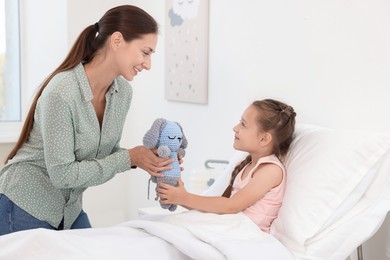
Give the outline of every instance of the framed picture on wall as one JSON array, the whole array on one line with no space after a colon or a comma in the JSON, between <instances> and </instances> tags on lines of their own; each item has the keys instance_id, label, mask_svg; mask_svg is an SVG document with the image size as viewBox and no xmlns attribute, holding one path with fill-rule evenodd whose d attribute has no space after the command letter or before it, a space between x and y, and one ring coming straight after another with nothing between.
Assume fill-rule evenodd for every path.
<instances>
[{"instance_id":1,"label":"framed picture on wall","mask_svg":"<svg viewBox=\"0 0 390 260\"><path fill-rule=\"evenodd\" d=\"M168 100L203 104L207 104L208 100L208 56L209 12L209 0L167 0L166 3L165 56L165 98Z\"/></svg>"}]
</instances>

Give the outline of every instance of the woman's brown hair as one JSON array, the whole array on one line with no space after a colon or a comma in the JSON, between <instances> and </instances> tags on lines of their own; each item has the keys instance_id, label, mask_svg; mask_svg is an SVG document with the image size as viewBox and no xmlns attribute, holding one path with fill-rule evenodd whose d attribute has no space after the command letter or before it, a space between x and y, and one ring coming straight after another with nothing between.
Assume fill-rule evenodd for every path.
<instances>
[{"instance_id":1,"label":"woman's brown hair","mask_svg":"<svg viewBox=\"0 0 390 260\"><path fill-rule=\"evenodd\" d=\"M79 35L64 61L43 81L34 98L27 115L17 143L4 162L6 163L14 157L17 152L28 139L31 130L33 125L35 109L39 98L47 85L54 76L58 73L72 69L81 62L85 64L91 61L95 55L97 51L103 47L108 37L115 32L120 32L123 36L126 42L141 38L144 35L152 33L158 34L158 25L154 18L143 10L135 6L129 5L121 5L108 10L98 22L85 28Z\"/></svg>"},{"instance_id":2,"label":"woman's brown hair","mask_svg":"<svg viewBox=\"0 0 390 260\"><path fill-rule=\"evenodd\" d=\"M258 126L261 131L269 132L273 135L274 145L273 153L280 158L285 156L292 142L295 128L295 121L296 113L292 107L282 102L271 99L266 99L262 100L254 101L251 105L255 107L261 113L258 113ZM232 173L229 185L222 196L227 197L231 197L232 188L235 178L238 174L252 159L249 154L243 161L236 166Z\"/></svg>"}]
</instances>

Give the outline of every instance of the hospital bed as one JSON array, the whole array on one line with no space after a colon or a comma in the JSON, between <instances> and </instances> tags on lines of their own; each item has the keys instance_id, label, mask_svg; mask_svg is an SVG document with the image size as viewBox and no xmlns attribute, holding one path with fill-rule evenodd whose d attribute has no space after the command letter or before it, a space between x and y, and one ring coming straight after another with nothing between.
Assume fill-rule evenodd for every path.
<instances>
[{"instance_id":1,"label":"hospital bed","mask_svg":"<svg viewBox=\"0 0 390 260\"><path fill-rule=\"evenodd\" d=\"M357 250L361 253L363 243L373 236L383 222L390 209L390 134L372 132L336 130L311 125L299 124L296 130L291 148L286 157L287 181L285 197L277 219L272 224L270 234L264 233L242 213L222 215L203 213L193 210L169 214L147 216L111 227L80 230L54 231L41 229L19 232L0 237L0 259L192 259L310 259L343 260ZM229 161L228 165L204 195L220 195L227 185L232 169L247 154L238 152Z\"/></svg>"}]
</instances>

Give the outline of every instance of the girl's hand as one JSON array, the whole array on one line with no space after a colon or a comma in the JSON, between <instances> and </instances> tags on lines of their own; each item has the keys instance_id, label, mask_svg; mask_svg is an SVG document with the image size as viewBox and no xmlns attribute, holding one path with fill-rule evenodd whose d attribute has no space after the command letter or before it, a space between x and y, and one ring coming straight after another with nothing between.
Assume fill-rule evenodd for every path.
<instances>
[{"instance_id":1,"label":"girl's hand","mask_svg":"<svg viewBox=\"0 0 390 260\"><path fill-rule=\"evenodd\" d=\"M169 158L162 158L157 156L157 149L149 149L143 146L138 146L128 150L131 160L132 166L136 166L148 172L152 176L161 177L165 176L159 172L172 169L172 167L167 165L173 162L173 159Z\"/></svg>"},{"instance_id":2,"label":"girl's hand","mask_svg":"<svg viewBox=\"0 0 390 260\"><path fill-rule=\"evenodd\" d=\"M160 182L159 181L157 191L160 198L160 203L165 204L173 204L182 205L184 200L185 200L186 195L188 194L184 187L184 184L180 178L178 181L178 186L176 187Z\"/></svg>"}]
</instances>

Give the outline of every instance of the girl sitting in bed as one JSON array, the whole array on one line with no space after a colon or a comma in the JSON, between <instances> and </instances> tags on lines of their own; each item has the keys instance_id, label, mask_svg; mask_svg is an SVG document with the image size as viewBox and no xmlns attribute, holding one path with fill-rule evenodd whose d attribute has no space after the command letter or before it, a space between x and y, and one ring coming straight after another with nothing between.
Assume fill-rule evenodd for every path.
<instances>
[{"instance_id":1,"label":"girl sitting in bed","mask_svg":"<svg viewBox=\"0 0 390 260\"><path fill-rule=\"evenodd\" d=\"M250 218L265 232L269 232L270 225L277 216L282 203L286 180L286 171L280 159L286 154L291 143L295 125L295 113L293 107L276 100L267 99L253 102L244 112L240 122L233 129L235 135L233 148L250 153L233 171L230 183L221 197L208 197L189 193L185 190L183 182L179 179L179 186L175 187L161 183L158 190L162 203L169 204L177 204L189 209L193 209L205 212L221 214L230 214L242 212Z\"/></svg>"}]
</instances>

